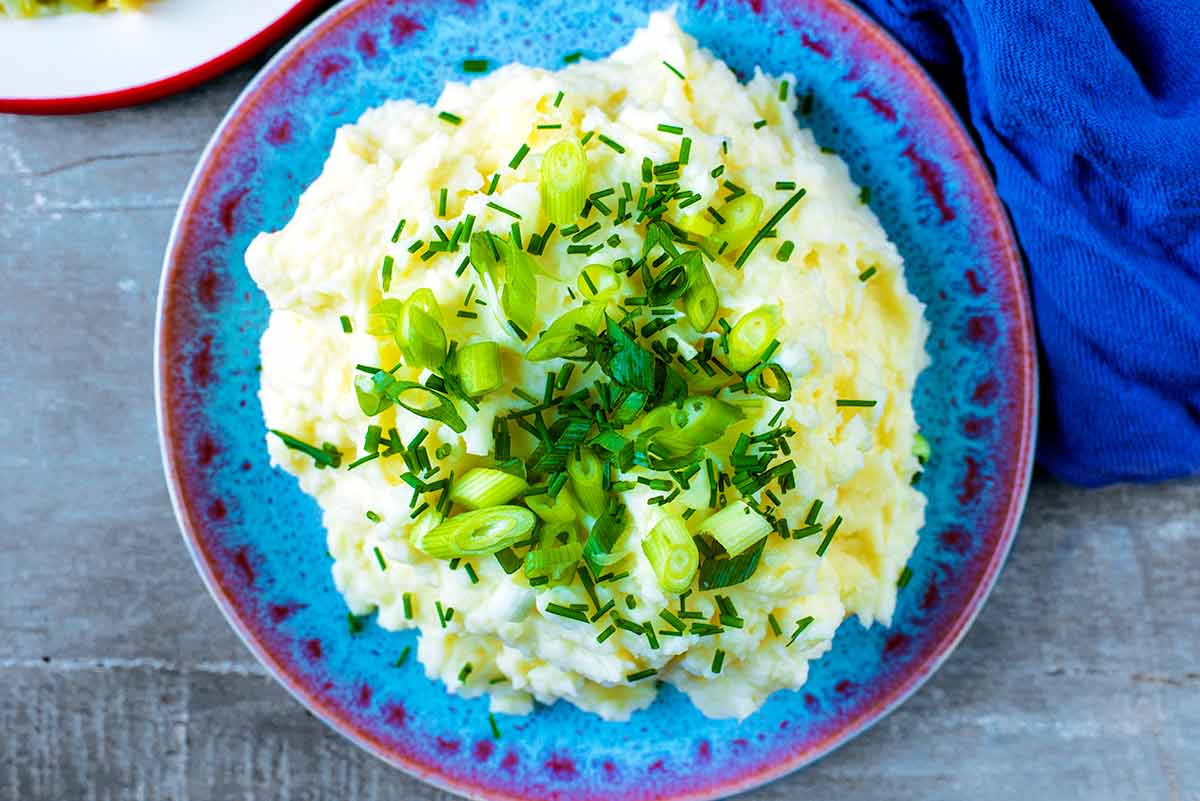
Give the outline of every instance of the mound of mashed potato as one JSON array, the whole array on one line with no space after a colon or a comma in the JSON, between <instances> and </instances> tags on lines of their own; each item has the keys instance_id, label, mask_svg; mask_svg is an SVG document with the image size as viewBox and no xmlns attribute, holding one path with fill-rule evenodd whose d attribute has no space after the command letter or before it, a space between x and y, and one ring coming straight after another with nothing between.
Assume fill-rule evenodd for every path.
<instances>
[{"instance_id":1,"label":"mound of mashed potato","mask_svg":"<svg viewBox=\"0 0 1200 801\"><path fill-rule=\"evenodd\" d=\"M839 160L797 124L793 76L756 75L747 84L680 30L671 14L659 13L622 48L603 60L573 64L556 72L512 64L467 84L449 83L434 107L401 99L384 104L339 131L321 176L304 193L288 225L255 238L245 258L273 311L261 344L261 401L267 426L295 438L266 437L273 462L294 475L323 510L334 581L354 615L373 613L385 629L420 628L418 656L428 675L462 696L489 694L493 710L518 714L561 699L615 721L651 704L659 681L677 686L708 716L744 718L777 690L799 688L848 614L867 624L891 622L897 583L923 523L925 498L909 483L918 466L912 387L926 363L923 306L906 288L901 258ZM738 270L733 248L707 264L724 320L734 321L767 304L783 319L772 361L791 377L790 401L729 393L746 417L707 450L718 471L731 471L727 456L738 433L786 426L794 469L788 489L759 500L794 530L819 524L815 537L768 536L758 567L748 579L715 591L663 592L641 543L664 513L684 515L693 533L713 511L703 471L673 497L637 479L650 473L634 466L619 494L629 512L621 563L593 588L577 580L536 587L489 555L459 561L431 558L412 544L412 535L443 520L435 508L416 517L405 459L385 456L345 469L364 454L364 432L373 424L407 442L420 435L437 476L491 463L496 418L525 405L513 388L541 398L548 373L562 374L564 360L529 361L528 346L504 319L496 287L466 264L466 240L430 255L429 246L472 216L473 230L510 238L516 217L526 240L548 226L538 183L545 150L567 136L586 141L588 193L616 188L590 215L603 224L593 253L571 252L575 236L552 235L537 258L537 302L542 325L578 303L577 275L584 264L640 259L646 228L615 211L625 181L640 191L643 158L656 165L679 161L677 183L701 198L688 211L720 210L737 187L764 200L761 225L801 186L807 191L771 228ZM356 365L388 367L403 359L393 338L368 334L368 311L385 298L405 299L419 289L431 289L442 309L447 337L461 344L484 339L499 343L504 385L478 400L478 412L460 403L464 431L393 407L368 418L355 396ZM697 358L705 337L718 342L723 328L689 332L682 322L674 330L679 361ZM338 450L340 466L324 466L295 441ZM424 381L430 371L403 365L396 377ZM546 611L550 607L585 610L584 621ZM568 392L588 385L585 371L576 369ZM391 273L385 293L380 268Z\"/></svg>"}]
</instances>

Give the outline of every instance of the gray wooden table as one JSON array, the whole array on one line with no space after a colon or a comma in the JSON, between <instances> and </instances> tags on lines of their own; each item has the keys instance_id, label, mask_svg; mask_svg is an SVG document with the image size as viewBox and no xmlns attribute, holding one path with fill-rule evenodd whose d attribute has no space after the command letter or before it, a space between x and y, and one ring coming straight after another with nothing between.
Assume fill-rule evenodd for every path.
<instances>
[{"instance_id":1,"label":"gray wooden table","mask_svg":"<svg viewBox=\"0 0 1200 801\"><path fill-rule=\"evenodd\" d=\"M151 358L154 305L162 251L181 191L207 138L254 68L250 66L185 95L137 109L64 119L0 117L0 411L0 801L301 799L349 801L446 798L358 750L315 720L266 676L223 621L184 552L161 476L152 400ZM749 799L1073 799L1107 801L1200 799L1200 480L1086 492L1038 478L1012 556L994 595L959 649L925 687L881 724L814 766L745 796Z\"/></svg>"}]
</instances>

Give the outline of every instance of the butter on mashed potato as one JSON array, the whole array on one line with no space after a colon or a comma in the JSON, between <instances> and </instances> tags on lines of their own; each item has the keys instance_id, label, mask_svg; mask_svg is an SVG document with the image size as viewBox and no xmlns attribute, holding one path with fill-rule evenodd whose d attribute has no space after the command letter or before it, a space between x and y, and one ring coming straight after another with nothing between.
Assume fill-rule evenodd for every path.
<instances>
[{"instance_id":1,"label":"butter on mashed potato","mask_svg":"<svg viewBox=\"0 0 1200 801\"><path fill-rule=\"evenodd\" d=\"M795 79L756 74L747 84L680 30L672 15L660 12L609 58L550 71L513 64L466 84L450 82L433 108L407 100L390 101L339 130L322 174L306 191L284 229L256 237L246 262L273 309L262 343L261 402L266 419L271 460L293 474L323 510L334 581L356 616L374 612L385 630L420 629L418 656L427 673L465 697L489 693L493 710L519 714L561 698L610 720L623 720L653 701L658 680L677 686L708 716L744 718L777 690L799 688L845 617L889 624L898 583L923 521L925 499L909 482L918 470L912 389L926 359L923 307L906 288L901 258L839 160L796 123ZM535 442L512 414L542 400L550 374L555 398L586 390L594 412L604 375L595 363L528 359L529 347L553 320L582 304L580 271L586 264L618 265L621 290L605 312L688 384L689 396L719 396L743 415L704 444L700 461L671 472L613 468L613 494L628 510L607 574L580 564L554 582L536 581L489 553L454 561L428 556L413 541L464 510L423 487L497 462L497 419L510 431L512 455L529 460ZM434 376L432 383L461 416L463 429L391 405L369 418L354 388L370 370L393 368L396 381L426 381L436 371L416 366L372 318L387 298L400 304L421 289L432 290L444 335L459 348L481 340L497 343L503 384L468 404ZM783 465L766 486L749 487L757 513L773 527L748 578L713 590L664 591L642 544L666 514L700 535L700 563L723 560L721 545L703 529L706 518L739 498L738 438L772 430L785 432L748 452L765 456L761 471ZM715 321L696 331L673 298L674 317L645 308L646 276L672 267L671 251L699 251L719 300ZM587 215L550 233L540 188L542 156L563 139L585 140ZM746 380L791 381L784 402L741 388L739 375L726 376L728 328L764 306L780 324L766 355L779 372ZM504 250L518 237L536 268L534 290L517 293L467 259L484 231ZM722 211L743 192L763 200L753 240L721 245ZM676 243L646 243L651 214L641 212L662 194ZM507 312L537 299L534 331L516 331ZM593 517L579 513L568 537L585 543ZM637 421L615 432L642 448ZM536 535L508 550L518 558L539 545ZM674 325L646 334L646 324L665 315ZM555 482L552 473L526 476L530 486ZM543 410L545 426L567 406Z\"/></svg>"}]
</instances>

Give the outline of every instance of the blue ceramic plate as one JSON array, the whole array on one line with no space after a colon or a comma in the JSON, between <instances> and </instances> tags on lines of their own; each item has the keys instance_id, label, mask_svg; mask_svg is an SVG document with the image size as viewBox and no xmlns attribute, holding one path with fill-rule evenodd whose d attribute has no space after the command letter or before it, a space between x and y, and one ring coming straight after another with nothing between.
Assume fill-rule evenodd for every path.
<instances>
[{"instance_id":1,"label":"blue ceramic plate","mask_svg":"<svg viewBox=\"0 0 1200 801\"><path fill-rule=\"evenodd\" d=\"M165 258L158 319L157 390L164 465L186 542L213 595L247 645L298 699L337 730L392 763L445 788L484 799L701 799L744 790L810 762L865 728L908 696L946 657L980 608L1008 551L1028 485L1035 423L1035 349L1026 289L1012 235L981 160L940 94L895 42L842 0L691 0L677 9L683 28L742 74L792 71L811 102L802 103L802 123L847 161L857 182L872 188L872 205L905 259L910 287L928 305L933 363L918 382L915 410L936 454L920 485L930 498L929 513L891 629L866 628L849 618L801 691L777 693L747 721L707 720L673 689L627 724L607 723L563 703L525 717L499 716L502 739L490 735L486 700L452 697L411 659L402 669L390 666L415 634L386 632L372 623L356 636L347 631L344 602L332 583L317 504L300 491L292 477L269 467L257 390L258 344L269 310L245 269L242 253L257 231L278 229L290 218L302 189L318 175L337 128L392 96L434 102L445 80L463 80L461 61L470 56L556 68L569 51L600 57L625 42L659 4L624 0L570 3L481 0L477 3L350 0L331 10L276 56L236 102L200 161L183 201Z\"/></svg>"}]
</instances>

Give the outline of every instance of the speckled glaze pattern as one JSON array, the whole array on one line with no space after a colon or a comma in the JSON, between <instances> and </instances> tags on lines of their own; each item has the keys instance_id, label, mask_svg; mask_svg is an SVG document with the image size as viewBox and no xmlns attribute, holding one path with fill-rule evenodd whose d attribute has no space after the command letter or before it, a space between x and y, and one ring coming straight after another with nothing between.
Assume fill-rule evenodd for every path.
<instances>
[{"instance_id":1,"label":"speckled glaze pattern","mask_svg":"<svg viewBox=\"0 0 1200 801\"><path fill-rule=\"evenodd\" d=\"M857 181L871 187L873 207L905 258L910 287L929 306L931 366L919 381L915 409L936 454L920 484L931 503L892 628L866 628L849 618L801 692L780 692L745 722L707 720L671 688L626 724L606 723L563 702L525 717L497 716L502 738L491 737L485 700L452 697L413 660L392 666L414 633L388 633L370 621L358 635L348 631L344 602L333 585L318 508L290 476L269 466L257 388L258 345L269 307L244 268L243 251L257 232L283 226L303 189L318 175L337 128L392 96L434 102L445 80L466 80L460 61L469 56L555 67L574 49L596 58L621 45L660 3L584 0L568 4L483 0L477 3L350 0L328 12L275 57L236 102L200 162L183 201L165 258L160 300L156 365L160 431L167 477L186 542L215 599L251 649L295 696L341 733L401 768L460 794L488 799L708 799L743 790L804 765L865 728L908 696L945 659L981 606L1007 554L1025 497L1033 448L1036 386L1035 348L1027 294L1014 239L981 161L940 94L894 41L842 0L689 0L677 6L681 26L740 73L792 71L814 102L801 121L848 162Z\"/></svg>"}]
</instances>

